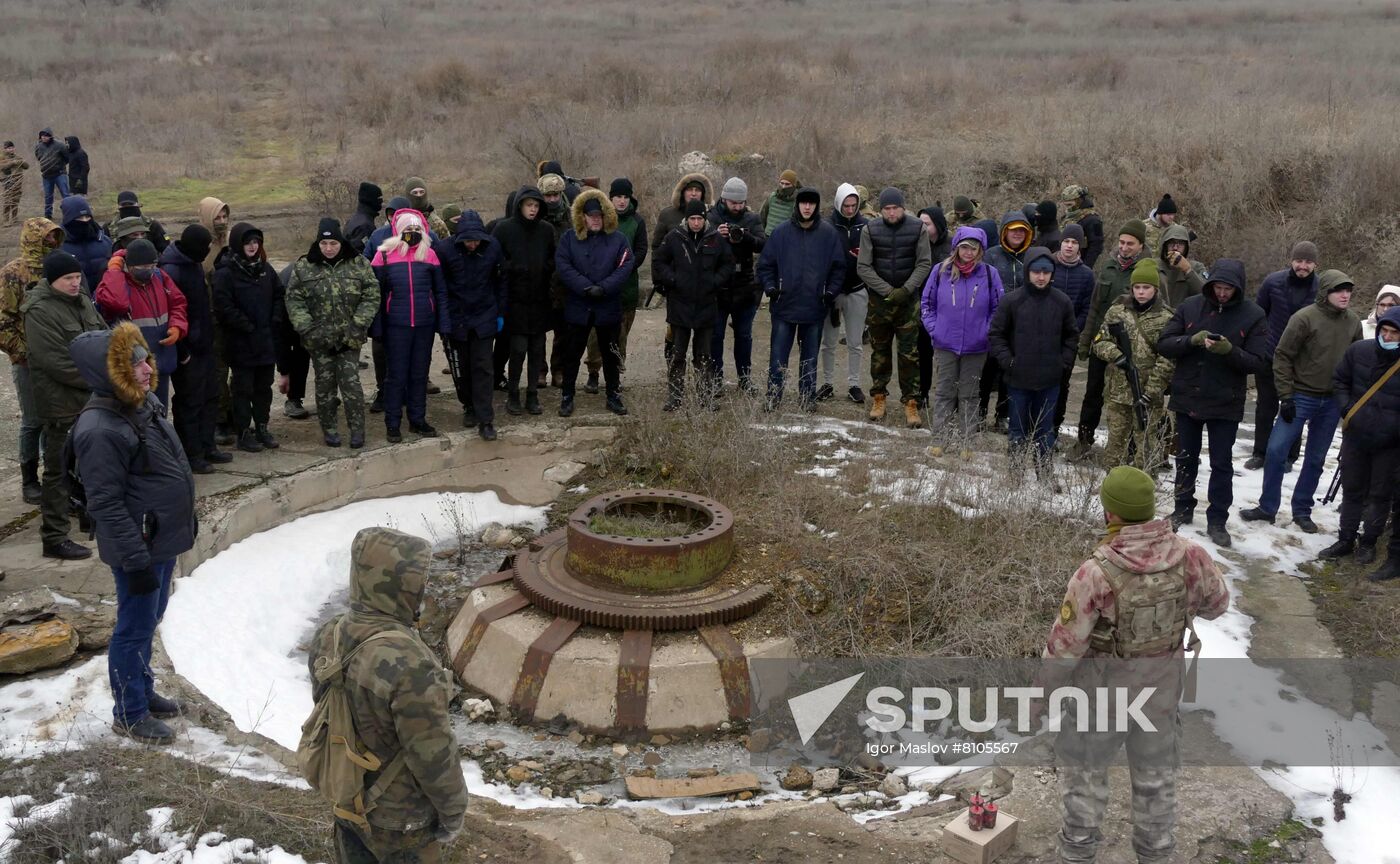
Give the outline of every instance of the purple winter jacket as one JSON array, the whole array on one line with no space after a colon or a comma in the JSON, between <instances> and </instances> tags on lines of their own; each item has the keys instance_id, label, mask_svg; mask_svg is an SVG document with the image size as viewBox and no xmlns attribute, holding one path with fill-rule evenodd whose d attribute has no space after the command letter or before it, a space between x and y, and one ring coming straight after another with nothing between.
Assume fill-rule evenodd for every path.
<instances>
[{"instance_id":1,"label":"purple winter jacket","mask_svg":"<svg viewBox=\"0 0 1400 864\"><path fill-rule=\"evenodd\" d=\"M935 350L950 351L959 355L986 353L989 349L989 325L1003 295L1002 281L996 269L981 261L969 276L964 277L954 268L941 262L936 264L924 286L921 302L921 319ZM963 225L957 229L952 240L953 250L963 239L973 239L985 245L986 237L982 229Z\"/></svg>"}]
</instances>

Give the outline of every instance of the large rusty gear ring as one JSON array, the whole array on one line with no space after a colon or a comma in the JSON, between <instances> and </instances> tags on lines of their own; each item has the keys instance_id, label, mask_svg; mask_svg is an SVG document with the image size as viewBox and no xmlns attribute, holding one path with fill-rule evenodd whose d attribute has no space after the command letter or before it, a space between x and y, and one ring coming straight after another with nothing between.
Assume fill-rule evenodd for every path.
<instances>
[{"instance_id":1,"label":"large rusty gear ring","mask_svg":"<svg viewBox=\"0 0 1400 864\"><path fill-rule=\"evenodd\" d=\"M709 583L723 571L733 557L733 513L717 501L703 496L660 489L637 489L597 495L581 504L569 518L566 527L568 538L567 567L579 579L629 592L692 588ZM595 516L664 516L695 523L694 529L684 535L661 537L640 537L598 533L591 527Z\"/></svg>"}]
</instances>

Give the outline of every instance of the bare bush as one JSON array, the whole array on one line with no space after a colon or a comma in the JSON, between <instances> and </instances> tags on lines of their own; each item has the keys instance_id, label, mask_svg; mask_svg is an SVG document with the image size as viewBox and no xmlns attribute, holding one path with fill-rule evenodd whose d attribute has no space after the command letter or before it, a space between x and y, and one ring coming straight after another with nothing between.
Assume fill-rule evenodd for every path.
<instances>
[{"instance_id":1,"label":"bare bush","mask_svg":"<svg viewBox=\"0 0 1400 864\"><path fill-rule=\"evenodd\" d=\"M319 214L339 214L353 211L356 205L359 180L335 164L323 163L312 168L306 181L309 202L313 210Z\"/></svg>"}]
</instances>

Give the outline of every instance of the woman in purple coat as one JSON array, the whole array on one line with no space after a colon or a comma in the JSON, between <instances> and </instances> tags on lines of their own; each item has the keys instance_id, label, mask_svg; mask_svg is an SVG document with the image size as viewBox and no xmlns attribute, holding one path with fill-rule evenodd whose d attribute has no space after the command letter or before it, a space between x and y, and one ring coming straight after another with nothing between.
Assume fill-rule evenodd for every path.
<instances>
[{"instance_id":1,"label":"woman in purple coat","mask_svg":"<svg viewBox=\"0 0 1400 864\"><path fill-rule=\"evenodd\" d=\"M976 429L979 377L989 348L988 334L990 323L1004 291L998 272L983 261L986 242L985 232L975 227L961 226L954 233L952 253L936 266L925 283L921 303L921 318L932 342L937 381L932 421L933 433L945 442L949 436L954 413L959 415L961 440L966 441Z\"/></svg>"}]
</instances>

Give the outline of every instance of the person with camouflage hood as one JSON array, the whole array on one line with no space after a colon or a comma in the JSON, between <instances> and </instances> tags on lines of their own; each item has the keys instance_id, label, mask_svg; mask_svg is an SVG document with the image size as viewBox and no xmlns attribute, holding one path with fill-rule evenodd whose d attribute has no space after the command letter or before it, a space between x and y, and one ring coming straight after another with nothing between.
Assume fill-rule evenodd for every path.
<instances>
[{"instance_id":1,"label":"person with camouflage hood","mask_svg":"<svg viewBox=\"0 0 1400 864\"><path fill-rule=\"evenodd\" d=\"M795 197L801 186L797 173L791 168L784 170L780 175L777 188L765 201L759 212L759 217L768 236L772 235L777 228L790 220L795 207Z\"/></svg>"},{"instance_id":2,"label":"person with camouflage hood","mask_svg":"<svg viewBox=\"0 0 1400 864\"><path fill-rule=\"evenodd\" d=\"M23 500L31 505L40 503L42 492L38 475L42 427L36 413L27 357L23 320L20 310L25 294L43 275L43 261L48 254L61 246L64 238L63 229L43 216L26 220L20 234L19 255L0 269L0 347L9 357L12 377L20 410L19 458L21 470Z\"/></svg>"},{"instance_id":3,"label":"person with camouflage hood","mask_svg":"<svg viewBox=\"0 0 1400 864\"><path fill-rule=\"evenodd\" d=\"M72 361L93 393L73 427L72 448L87 495L87 511L92 519L101 561L111 568L116 588L116 620L108 650L109 681L114 698L112 730L141 743L167 745L174 742L174 734L163 721L184 713L184 705L157 693L150 664L154 634L171 594L176 557L192 548L197 532L194 480L176 432L151 392L157 375L148 346L137 327L123 321L113 330L82 333L67 348Z\"/></svg>"},{"instance_id":4,"label":"person with camouflage hood","mask_svg":"<svg viewBox=\"0 0 1400 864\"><path fill-rule=\"evenodd\" d=\"M337 447L341 444L337 420L338 406L343 406L349 431L349 446L356 450L365 444L365 404L358 366L359 355L379 306L379 285L371 268L343 235L338 221L326 216L319 221L316 237L306 254L295 263L285 294L286 313L292 329L299 335L315 369L315 394L317 414L326 446Z\"/></svg>"},{"instance_id":5,"label":"person with camouflage hood","mask_svg":"<svg viewBox=\"0 0 1400 864\"><path fill-rule=\"evenodd\" d=\"M1162 463L1165 443L1158 435L1164 410L1163 397L1174 373L1174 361L1158 354L1157 343L1173 312L1162 300L1159 289L1159 280L1155 259L1143 259L1132 269L1130 292L1119 298L1105 315L1092 345L1095 356L1110 367L1107 371L1104 396L1108 416L1109 438L1104 461L1110 467L1130 463L1149 471ZM1130 366L1136 370L1141 386L1142 404L1147 414L1147 426L1140 430L1135 417L1134 399L1125 370ZM1131 345L1132 358L1125 357L1115 335L1121 330L1126 333Z\"/></svg>"},{"instance_id":6,"label":"person with camouflage hood","mask_svg":"<svg viewBox=\"0 0 1400 864\"><path fill-rule=\"evenodd\" d=\"M1162 279L1162 290L1165 302L1173 309L1179 308L1188 298L1201 293L1208 277L1207 269L1201 263L1188 258L1193 234L1183 225L1173 224L1164 228L1159 237L1158 253L1159 269Z\"/></svg>"},{"instance_id":7,"label":"person with camouflage hood","mask_svg":"<svg viewBox=\"0 0 1400 864\"><path fill-rule=\"evenodd\" d=\"M1082 256L1084 261L1091 269L1095 267L1105 245L1105 234L1102 219L1095 209L1093 201L1087 188L1078 184L1071 184L1062 191L1060 200L1063 210L1060 215L1061 229L1070 224L1078 224L1083 231Z\"/></svg>"},{"instance_id":8,"label":"person with camouflage hood","mask_svg":"<svg viewBox=\"0 0 1400 864\"><path fill-rule=\"evenodd\" d=\"M391 776L366 816L367 830L338 817L333 828L337 859L344 864L373 864L377 862L436 862L441 848L461 831L469 799L448 708L454 688L451 678L417 632L432 551L429 541L388 528L372 527L359 531L350 546L350 609L322 625L312 638L307 664L314 682L320 665L335 662L353 652L343 671L353 726L362 746L390 768L373 777ZM324 691L313 687L313 701Z\"/></svg>"},{"instance_id":9,"label":"person with camouflage hood","mask_svg":"<svg viewBox=\"0 0 1400 864\"><path fill-rule=\"evenodd\" d=\"M2 211L0 218L0 227L9 227L17 224L19 217L19 206L23 191L23 173L30 168L29 163L18 156L13 141L5 141L0 157L0 207Z\"/></svg>"},{"instance_id":10,"label":"person with camouflage hood","mask_svg":"<svg viewBox=\"0 0 1400 864\"><path fill-rule=\"evenodd\" d=\"M955 232L957 228L973 226L984 219L979 202L964 195L959 195L954 198L952 210L947 220L948 229Z\"/></svg>"},{"instance_id":11,"label":"person with camouflage hood","mask_svg":"<svg viewBox=\"0 0 1400 864\"><path fill-rule=\"evenodd\" d=\"M451 229L440 216L435 213L435 209L429 201L426 181L418 177L410 177L405 181L403 194L408 200L410 208L418 211L426 217L427 226L437 239L446 238L452 236Z\"/></svg>"},{"instance_id":12,"label":"person with camouflage hood","mask_svg":"<svg viewBox=\"0 0 1400 864\"><path fill-rule=\"evenodd\" d=\"M1335 431L1341 419L1341 407L1335 399L1335 371L1350 345L1362 337L1361 319L1348 308L1353 291L1353 279L1336 269L1318 273L1315 303L1297 312L1289 321L1275 348L1273 371L1279 399L1279 415L1269 436L1260 505L1240 512L1245 521L1262 521L1272 524L1281 503L1281 488L1287 453L1306 425L1307 442L1291 501L1294 524L1304 533L1316 533L1318 528L1311 518L1314 496Z\"/></svg>"},{"instance_id":13,"label":"person with camouflage hood","mask_svg":"<svg viewBox=\"0 0 1400 864\"><path fill-rule=\"evenodd\" d=\"M53 206L54 192L58 191L60 202L71 194L68 183L67 170L69 155L66 143L56 140L51 129L45 128L39 132L39 140L34 149L36 159L41 175L44 198L44 216L51 219L53 215Z\"/></svg>"}]
</instances>

